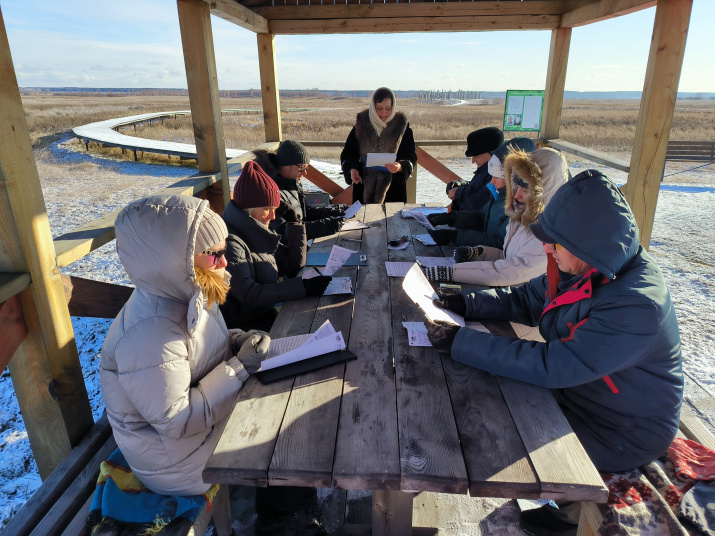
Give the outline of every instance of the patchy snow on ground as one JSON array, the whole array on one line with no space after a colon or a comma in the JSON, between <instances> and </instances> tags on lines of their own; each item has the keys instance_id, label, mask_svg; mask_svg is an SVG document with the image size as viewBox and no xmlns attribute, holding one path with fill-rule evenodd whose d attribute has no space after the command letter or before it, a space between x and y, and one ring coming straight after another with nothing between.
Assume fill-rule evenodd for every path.
<instances>
[{"instance_id":1,"label":"patchy snow on ground","mask_svg":"<svg viewBox=\"0 0 715 536\"><path fill-rule=\"evenodd\" d=\"M662 269L673 298L680 323L685 374L715 395L715 340L712 327L715 317L715 228L712 224L712 208L715 203L715 165L680 173L692 167L687 164L669 164L660 192L650 251ZM187 166L149 164L101 157L83 152L77 144L66 138L41 151L38 161L45 201L54 237L67 232L106 213L119 209L132 200L142 198L195 172ZM5 369L0 378L0 528L4 525L41 484L14 393L9 372ZM98 355L111 320L72 317L72 321L93 414L96 420L103 411L98 375ZM119 261L112 242L63 269L64 273L126 285L130 282ZM494 511L482 520L472 519L475 528L468 533L517 534L514 507L493 499L489 504ZM447 202L444 184L420 167L418 174L418 202ZM596 167L619 183L624 183L626 174L586 162L570 161L573 175L586 168ZM448 167L464 178L470 178L474 167L465 160L445 161ZM339 167L335 164L312 162L315 166L338 183L344 185ZM455 522L454 531L445 526L445 534L464 534L465 523ZM474 499L454 497L455 512L468 506L459 506L459 500L470 501L473 507ZM511 521L495 521L506 515ZM501 525L503 529L494 528L493 523Z\"/></svg>"}]
</instances>

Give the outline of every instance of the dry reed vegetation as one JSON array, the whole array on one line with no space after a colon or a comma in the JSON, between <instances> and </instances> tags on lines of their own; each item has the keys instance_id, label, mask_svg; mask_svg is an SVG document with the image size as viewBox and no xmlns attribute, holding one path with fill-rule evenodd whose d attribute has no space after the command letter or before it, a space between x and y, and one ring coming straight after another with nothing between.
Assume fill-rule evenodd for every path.
<instances>
[{"instance_id":1,"label":"dry reed vegetation","mask_svg":"<svg viewBox=\"0 0 715 536\"><path fill-rule=\"evenodd\" d=\"M29 95L22 97L32 138L36 146L42 146L46 138L69 131L72 127L111 118L152 112L190 109L188 98L175 96L43 96ZM632 100L606 101L569 101L563 104L561 138L586 147L624 156L631 152L640 102ZM365 99L311 97L282 99L282 125L284 138L301 140L344 141L353 125L356 113L366 108ZM397 107L407 115L417 140L465 140L468 133L477 128L502 123L503 103L480 106L446 106L422 103L414 99L400 99ZM677 102L670 139L699 140L715 140L715 100L692 100ZM224 115L224 135L227 148L251 149L264 141L263 118L261 113ZM191 120L185 117L138 127L136 133L132 130L126 133L134 136L188 143L194 142ZM221 101L223 109L232 108L261 109L261 98L226 98ZM426 147L431 154L443 159L463 157L464 145L453 147ZM310 153L316 158L338 162L340 148L313 147ZM134 159L132 154L122 155L121 150L105 148L102 152L119 158ZM160 155L144 155L145 159L163 162L170 161Z\"/></svg>"}]
</instances>

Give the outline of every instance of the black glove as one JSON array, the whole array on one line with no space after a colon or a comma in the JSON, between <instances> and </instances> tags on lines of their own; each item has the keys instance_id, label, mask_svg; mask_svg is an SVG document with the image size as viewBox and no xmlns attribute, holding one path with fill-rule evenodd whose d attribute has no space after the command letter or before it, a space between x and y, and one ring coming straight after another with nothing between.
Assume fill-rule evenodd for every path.
<instances>
[{"instance_id":1,"label":"black glove","mask_svg":"<svg viewBox=\"0 0 715 536\"><path fill-rule=\"evenodd\" d=\"M436 350L444 352L450 352L451 350L452 344L460 328L460 326L444 321L439 320L435 322L428 321L425 322L430 342Z\"/></svg>"},{"instance_id":2,"label":"black glove","mask_svg":"<svg viewBox=\"0 0 715 536\"><path fill-rule=\"evenodd\" d=\"M484 248L480 246L473 247L469 246L459 246L454 249L453 257L456 263L460 263L474 261L484 252Z\"/></svg>"},{"instance_id":3,"label":"black glove","mask_svg":"<svg viewBox=\"0 0 715 536\"><path fill-rule=\"evenodd\" d=\"M436 266L432 267L421 267L422 272L423 272L429 281L453 281L453 268L450 266Z\"/></svg>"},{"instance_id":4,"label":"black glove","mask_svg":"<svg viewBox=\"0 0 715 536\"><path fill-rule=\"evenodd\" d=\"M452 243L456 240L458 230L447 229L441 230L428 230L429 235L433 238L437 245L446 245Z\"/></svg>"},{"instance_id":5,"label":"black glove","mask_svg":"<svg viewBox=\"0 0 715 536\"><path fill-rule=\"evenodd\" d=\"M329 216L334 217L344 217L346 208L342 208L346 206L344 205L332 205L330 208L329 212Z\"/></svg>"},{"instance_id":6,"label":"black glove","mask_svg":"<svg viewBox=\"0 0 715 536\"><path fill-rule=\"evenodd\" d=\"M464 297L461 293L450 295L440 295L440 298L433 300L433 304L437 307L451 311L461 316L465 316L466 312L466 301Z\"/></svg>"},{"instance_id":7,"label":"black glove","mask_svg":"<svg viewBox=\"0 0 715 536\"><path fill-rule=\"evenodd\" d=\"M340 231L345 222L345 218L328 218L326 222L327 227L330 231L331 234L335 234Z\"/></svg>"},{"instance_id":8,"label":"black glove","mask_svg":"<svg viewBox=\"0 0 715 536\"><path fill-rule=\"evenodd\" d=\"M275 214L277 219L282 218L285 222L290 223L301 223L301 216L297 213L293 207L284 201L281 201L280 206L276 210Z\"/></svg>"},{"instance_id":9,"label":"black glove","mask_svg":"<svg viewBox=\"0 0 715 536\"><path fill-rule=\"evenodd\" d=\"M303 279L303 283L305 288L306 296L322 296L332 279L332 276L318 276L308 279Z\"/></svg>"},{"instance_id":10,"label":"black glove","mask_svg":"<svg viewBox=\"0 0 715 536\"><path fill-rule=\"evenodd\" d=\"M452 226L456 223L457 214L455 210L451 212L444 213L428 214L427 217L428 221L434 226L441 225L448 225Z\"/></svg>"}]
</instances>

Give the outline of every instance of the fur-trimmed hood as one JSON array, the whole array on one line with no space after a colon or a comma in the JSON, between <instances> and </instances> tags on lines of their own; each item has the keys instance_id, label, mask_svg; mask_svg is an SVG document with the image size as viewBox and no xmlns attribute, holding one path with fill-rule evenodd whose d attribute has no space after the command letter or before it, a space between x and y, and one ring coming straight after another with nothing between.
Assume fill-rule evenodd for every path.
<instances>
[{"instance_id":1,"label":"fur-trimmed hood","mask_svg":"<svg viewBox=\"0 0 715 536\"><path fill-rule=\"evenodd\" d=\"M505 213L513 220L520 220L523 225L527 226L536 221L558 188L568 180L568 168L566 160L560 152L550 148L544 148L528 153L520 150L510 153L504 160L505 177L508 177L506 184L507 192ZM514 190L511 178L515 175L529 184L526 206L523 211L517 212L514 208Z\"/></svg>"}]
</instances>

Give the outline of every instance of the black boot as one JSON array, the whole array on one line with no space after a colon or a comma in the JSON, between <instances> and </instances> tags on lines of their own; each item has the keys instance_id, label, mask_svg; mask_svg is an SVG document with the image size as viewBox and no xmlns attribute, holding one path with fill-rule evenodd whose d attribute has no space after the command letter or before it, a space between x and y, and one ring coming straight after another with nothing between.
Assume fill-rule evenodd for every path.
<instances>
[{"instance_id":1,"label":"black boot","mask_svg":"<svg viewBox=\"0 0 715 536\"><path fill-rule=\"evenodd\" d=\"M568 522L572 520L566 516L560 515L558 510L548 505L542 506L544 507L523 511L520 515L519 523L522 529L533 536L576 536L577 533L578 523ZM570 519L566 522L564 519Z\"/></svg>"}]
</instances>

